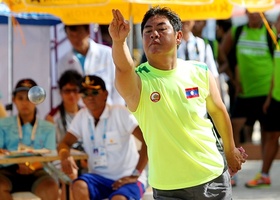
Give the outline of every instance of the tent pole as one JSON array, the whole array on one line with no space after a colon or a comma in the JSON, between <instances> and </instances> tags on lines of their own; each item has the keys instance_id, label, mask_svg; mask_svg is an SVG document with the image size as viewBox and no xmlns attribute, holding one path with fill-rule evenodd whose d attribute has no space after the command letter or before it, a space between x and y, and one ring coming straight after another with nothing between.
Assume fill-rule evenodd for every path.
<instances>
[{"instance_id":1,"label":"tent pole","mask_svg":"<svg viewBox=\"0 0 280 200\"><path fill-rule=\"evenodd\" d=\"M12 99L13 81L13 47L13 28L12 17L10 14L8 17L8 103L12 103ZM10 110L11 114L13 114L13 109Z\"/></svg>"}]
</instances>

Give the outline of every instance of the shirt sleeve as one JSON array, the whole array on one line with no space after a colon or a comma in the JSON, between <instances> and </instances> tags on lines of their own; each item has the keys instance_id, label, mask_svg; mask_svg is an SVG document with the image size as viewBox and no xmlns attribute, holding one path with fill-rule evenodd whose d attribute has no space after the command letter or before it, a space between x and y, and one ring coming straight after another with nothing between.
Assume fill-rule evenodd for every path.
<instances>
[{"instance_id":1,"label":"shirt sleeve","mask_svg":"<svg viewBox=\"0 0 280 200\"><path fill-rule=\"evenodd\" d=\"M138 123L136 119L130 111L129 113L129 111L126 107L122 107L124 108L121 108L120 114L120 118L122 121L123 127L125 127L127 133L132 134L132 133L134 130L138 125Z\"/></svg>"}]
</instances>

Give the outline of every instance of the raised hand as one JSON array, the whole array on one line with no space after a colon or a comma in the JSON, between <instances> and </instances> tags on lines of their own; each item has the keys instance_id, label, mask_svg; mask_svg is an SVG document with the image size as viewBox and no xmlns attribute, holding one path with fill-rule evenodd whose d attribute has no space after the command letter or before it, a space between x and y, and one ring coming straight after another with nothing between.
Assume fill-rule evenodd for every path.
<instances>
[{"instance_id":1,"label":"raised hand","mask_svg":"<svg viewBox=\"0 0 280 200\"><path fill-rule=\"evenodd\" d=\"M113 19L109 26L109 33L111 37L114 42L121 42L125 41L125 40L128 35L130 31L130 26L128 21L124 19L123 15L121 13L118 9L112 9Z\"/></svg>"}]
</instances>

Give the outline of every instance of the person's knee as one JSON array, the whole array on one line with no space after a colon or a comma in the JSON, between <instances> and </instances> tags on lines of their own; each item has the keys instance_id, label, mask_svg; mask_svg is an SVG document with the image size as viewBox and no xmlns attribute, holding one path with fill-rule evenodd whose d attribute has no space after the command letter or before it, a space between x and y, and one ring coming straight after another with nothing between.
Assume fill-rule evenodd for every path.
<instances>
[{"instance_id":1,"label":"person's knee","mask_svg":"<svg viewBox=\"0 0 280 200\"><path fill-rule=\"evenodd\" d=\"M121 195L115 195L113 196L112 196L111 200L127 200L127 198L125 196Z\"/></svg>"},{"instance_id":2,"label":"person's knee","mask_svg":"<svg viewBox=\"0 0 280 200\"><path fill-rule=\"evenodd\" d=\"M12 187L10 181L5 178L0 176L0 190L1 192L0 193L5 191L6 192L11 192Z\"/></svg>"},{"instance_id":3,"label":"person's knee","mask_svg":"<svg viewBox=\"0 0 280 200\"><path fill-rule=\"evenodd\" d=\"M38 180L38 182L35 182L33 186L33 190L40 190L42 189L47 190L45 189L50 190L57 191L59 187L57 182L52 178L43 178L43 180Z\"/></svg>"},{"instance_id":4,"label":"person's knee","mask_svg":"<svg viewBox=\"0 0 280 200\"><path fill-rule=\"evenodd\" d=\"M54 179L50 178L46 178L44 179L34 183L32 188L32 192L36 194L38 196L43 200L51 200L58 199L59 193L59 188L58 184Z\"/></svg>"},{"instance_id":5,"label":"person's knee","mask_svg":"<svg viewBox=\"0 0 280 200\"><path fill-rule=\"evenodd\" d=\"M87 183L82 180L78 180L74 182L71 187L73 192L73 193L77 194L79 193L83 193L84 191L88 191L88 187Z\"/></svg>"}]
</instances>

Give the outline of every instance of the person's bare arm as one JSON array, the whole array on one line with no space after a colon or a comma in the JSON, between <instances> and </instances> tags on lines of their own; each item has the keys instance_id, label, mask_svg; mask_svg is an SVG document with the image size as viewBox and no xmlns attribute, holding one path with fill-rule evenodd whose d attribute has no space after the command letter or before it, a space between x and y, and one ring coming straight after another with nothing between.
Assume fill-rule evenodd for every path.
<instances>
[{"instance_id":1,"label":"person's bare arm","mask_svg":"<svg viewBox=\"0 0 280 200\"><path fill-rule=\"evenodd\" d=\"M115 81L116 87L120 94L125 100L128 107L131 111L135 111L138 105L140 94L140 79L135 72L134 62L129 51L126 41L126 39L130 31L130 26L128 22L123 17L119 10L113 10L113 19L109 26L109 32L113 42L112 47L112 52L113 58L116 68L116 79Z\"/></svg>"},{"instance_id":2,"label":"person's bare arm","mask_svg":"<svg viewBox=\"0 0 280 200\"><path fill-rule=\"evenodd\" d=\"M0 102L0 118L5 117L7 117L7 113L5 108L1 101Z\"/></svg>"},{"instance_id":3,"label":"person's bare arm","mask_svg":"<svg viewBox=\"0 0 280 200\"><path fill-rule=\"evenodd\" d=\"M240 79L240 77L239 68L237 64L235 67L235 77L234 79L235 93L236 98L238 95L243 93L243 90L242 85Z\"/></svg>"},{"instance_id":4,"label":"person's bare arm","mask_svg":"<svg viewBox=\"0 0 280 200\"><path fill-rule=\"evenodd\" d=\"M235 146L231 122L226 108L221 98L213 76L212 75L210 71L209 74L209 80L210 84L209 89L210 90L209 95L206 100L207 106L207 110L211 117L217 130L221 137L223 142L224 150L227 160L227 162L229 166L233 172L236 172L241 169L241 164L246 161L245 160L240 152Z\"/></svg>"},{"instance_id":5,"label":"person's bare arm","mask_svg":"<svg viewBox=\"0 0 280 200\"><path fill-rule=\"evenodd\" d=\"M53 117L50 115L46 115L45 120L50 122L51 123L55 124L53 123L55 123Z\"/></svg>"},{"instance_id":6,"label":"person's bare arm","mask_svg":"<svg viewBox=\"0 0 280 200\"><path fill-rule=\"evenodd\" d=\"M229 30L228 31L223 38L221 44L221 48L224 53L225 53L226 57L229 53L234 44L234 39L231 32L231 29Z\"/></svg>"},{"instance_id":7,"label":"person's bare arm","mask_svg":"<svg viewBox=\"0 0 280 200\"><path fill-rule=\"evenodd\" d=\"M74 135L69 132L67 132L63 139L58 145L57 151L61 161L62 170L67 174L70 175L74 173L74 171L78 169L78 168L74 160L71 156L70 153L70 149L72 146L77 140L77 139Z\"/></svg>"},{"instance_id":8,"label":"person's bare arm","mask_svg":"<svg viewBox=\"0 0 280 200\"><path fill-rule=\"evenodd\" d=\"M271 82L270 89L265 102L263 106L263 112L266 113L267 113L267 110L271 102L273 87L274 89L274 77L276 76L273 76L271 80ZM275 71L274 72L275 74Z\"/></svg>"},{"instance_id":9,"label":"person's bare arm","mask_svg":"<svg viewBox=\"0 0 280 200\"><path fill-rule=\"evenodd\" d=\"M218 59L217 59L219 67L218 70L219 74L225 72L223 73L227 73L229 71L226 69L229 69L228 60L224 51L222 50L221 45L218 45ZM227 75L229 75L228 73Z\"/></svg>"},{"instance_id":10,"label":"person's bare arm","mask_svg":"<svg viewBox=\"0 0 280 200\"><path fill-rule=\"evenodd\" d=\"M136 169L140 171L141 172L143 171L146 166L148 161L147 148L146 143L145 143L141 129L138 127L140 126L136 127L134 131L133 130L133 134L141 143L141 148L139 152L140 155L138 163L136 167Z\"/></svg>"}]
</instances>

